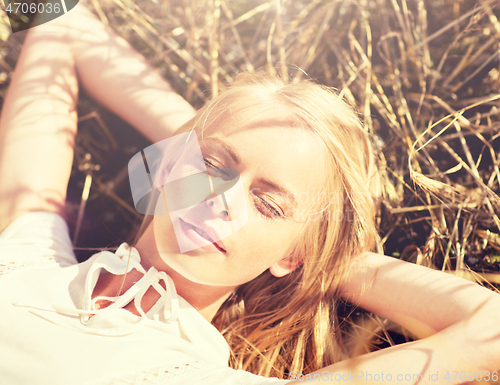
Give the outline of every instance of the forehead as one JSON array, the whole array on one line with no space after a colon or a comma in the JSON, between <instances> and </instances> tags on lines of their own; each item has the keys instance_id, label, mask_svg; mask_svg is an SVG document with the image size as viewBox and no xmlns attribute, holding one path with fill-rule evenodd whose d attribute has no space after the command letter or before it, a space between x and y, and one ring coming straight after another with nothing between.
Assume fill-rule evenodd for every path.
<instances>
[{"instance_id":1,"label":"forehead","mask_svg":"<svg viewBox=\"0 0 500 385\"><path fill-rule=\"evenodd\" d=\"M227 104L223 105L220 111L215 110L210 113L211 116L206 120L207 124L202 130L208 133L235 131L241 129L249 129L255 127L279 126L288 127L299 127L306 128L307 125L301 120L291 107L271 99L267 99L248 96L250 97L231 100Z\"/></svg>"}]
</instances>

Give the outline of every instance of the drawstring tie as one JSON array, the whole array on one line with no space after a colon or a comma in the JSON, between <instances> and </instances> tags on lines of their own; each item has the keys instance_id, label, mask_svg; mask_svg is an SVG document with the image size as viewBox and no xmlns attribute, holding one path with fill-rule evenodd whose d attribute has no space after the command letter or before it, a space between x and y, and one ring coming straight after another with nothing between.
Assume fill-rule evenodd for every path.
<instances>
[{"instance_id":1,"label":"drawstring tie","mask_svg":"<svg viewBox=\"0 0 500 385\"><path fill-rule=\"evenodd\" d=\"M146 318L158 320L161 314L162 322L171 323L176 322L179 310L179 301L173 281L167 274L152 267L146 272L140 263L140 257L138 251L124 243L118 248L114 254L110 252L101 252L92 264L85 279L83 299L81 305L82 309L70 308L53 304L48 307L29 304L14 303L15 306L30 307L40 310L53 311L60 313L79 316L81 324L87 327L84 332L101 335L125 335L132 334L137 327L143 325ZM143 274L142 278L121 295L113 297L103 296L98 296L92 299L92 295L102 268L113 275L124 275L134 269ZM123 308L132 301L140 315L132 330L124 331L107 330L94 324L99 320L98 324L103 322L101 316ZM141 306L142 298L150 287L154 288L161 296L146 314ZM96 303L101 300L106 300L112 303L107 307L96 309ZM160 281L164 281L166 289L160 285Z\"/></svg>"}]
</instances>

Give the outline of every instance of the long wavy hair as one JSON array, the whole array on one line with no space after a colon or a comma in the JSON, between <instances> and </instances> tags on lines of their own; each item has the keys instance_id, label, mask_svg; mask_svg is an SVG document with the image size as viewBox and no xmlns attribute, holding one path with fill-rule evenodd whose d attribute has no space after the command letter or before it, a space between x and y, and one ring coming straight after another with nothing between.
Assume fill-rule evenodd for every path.
<instances>
[{"instance_id":1,"label":"long wavy hair","mask_svg":"<svg viewBox=\"0 0 500 385\"><path fill-rule=\"evenodd\" d=\"M193 119L180 128L178 133L194 130L202 137L205 130L217 130L217 126L224 119L237 119L241 111L275 110L290 116L279 116L295 122L294 126L314 133L320 140L328 174L322 195L315 197L316 214L310 217L293 249L290 258L299 258L300 267L286 276L279 278L266 271L251 281L239 286L219 309L212 321L228 341L231 351L230 366L266 376L286 378L290 372L307 373L344 359L349 355L340 325L337 309L340 302L339 289L355 257L366 251L378 250L379 240L375 224L376 203L380 186L370 136L364 128L353 109L330 88L308 81L288 84L278 77L257 73L246 73L238 76L234 84L206 104Z\"/></svg>"}]
</instances>

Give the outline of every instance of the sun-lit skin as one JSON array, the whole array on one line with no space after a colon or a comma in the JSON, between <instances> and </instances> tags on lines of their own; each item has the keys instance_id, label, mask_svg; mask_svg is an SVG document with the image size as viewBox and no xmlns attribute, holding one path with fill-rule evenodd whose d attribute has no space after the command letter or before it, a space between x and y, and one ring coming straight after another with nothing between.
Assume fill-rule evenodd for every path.
<instances>
[{"instance_id":1,"label":"sun-lit skin","mask_svg":"<svg viewBox=\"0 0 500 385\"><path fill-rule=\"evenodd\" d=\"M262 113L255 116L254 111L249 111L245 119L238 120L245 123L237 126L234 121L222 122L216 132L205 131L199 141L207 165L235 169L240 173L247 199L248 222L234 234L223 239L221 244L226 251L199 249L181 254L169 215L156 216L137 244L146 268L153 266L168 273L175 282L178 293L208 318L213 315L225 298L238 286L253 279L269 268L274 276L283 276L294 270L299 264L288 258L291 248L298 239L308 214L317 207L314 203L304 199L294 201L294 197L313 191L320 191L324 178L324 161L319 141L311 132L303 128L291 127L292 122L273 118L277 114ZM228 218L224 213L215 213L206 224L215 228ZM210 308L208 317L202 309Z\"/></svg>"}]
</instances>

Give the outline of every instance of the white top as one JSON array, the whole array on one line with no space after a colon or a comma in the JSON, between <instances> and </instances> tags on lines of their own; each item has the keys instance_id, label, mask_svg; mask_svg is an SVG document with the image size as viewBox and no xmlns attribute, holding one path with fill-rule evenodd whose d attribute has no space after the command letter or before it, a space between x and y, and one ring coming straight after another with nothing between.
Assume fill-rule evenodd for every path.
<instances>
[{"instance_id":1,"label":"white top","mask_svg":"<svg viewBox=\"0 0 500 385\"><path fill-rule=\"evenodd\" d=\"M262 385L283 384L289 381L263 377L227 367L229 348L223 336L189 304L176 294L173 282L164 272L159 272L153 267L147 272L141 267L139 253L133 247L128 271L134 268L143 273L143 277L120 297L106 298L114 303L106 308L96 310L94 306L97 298L90 298L102 268L115 274L125 274L130 249L125 243L114 253L104 251L79 264L74 256L67 226L59 215L43 212L34 212L17 219L0 236L0 384L27 384L74 385L83 384L199 384ZM142 315L137 316L122 308L131 301L138 303L151 285L162 296L146 314L137 306ZM165 283L166 291L159 283L162 279Z\"/></svg>"}]
</instances>

